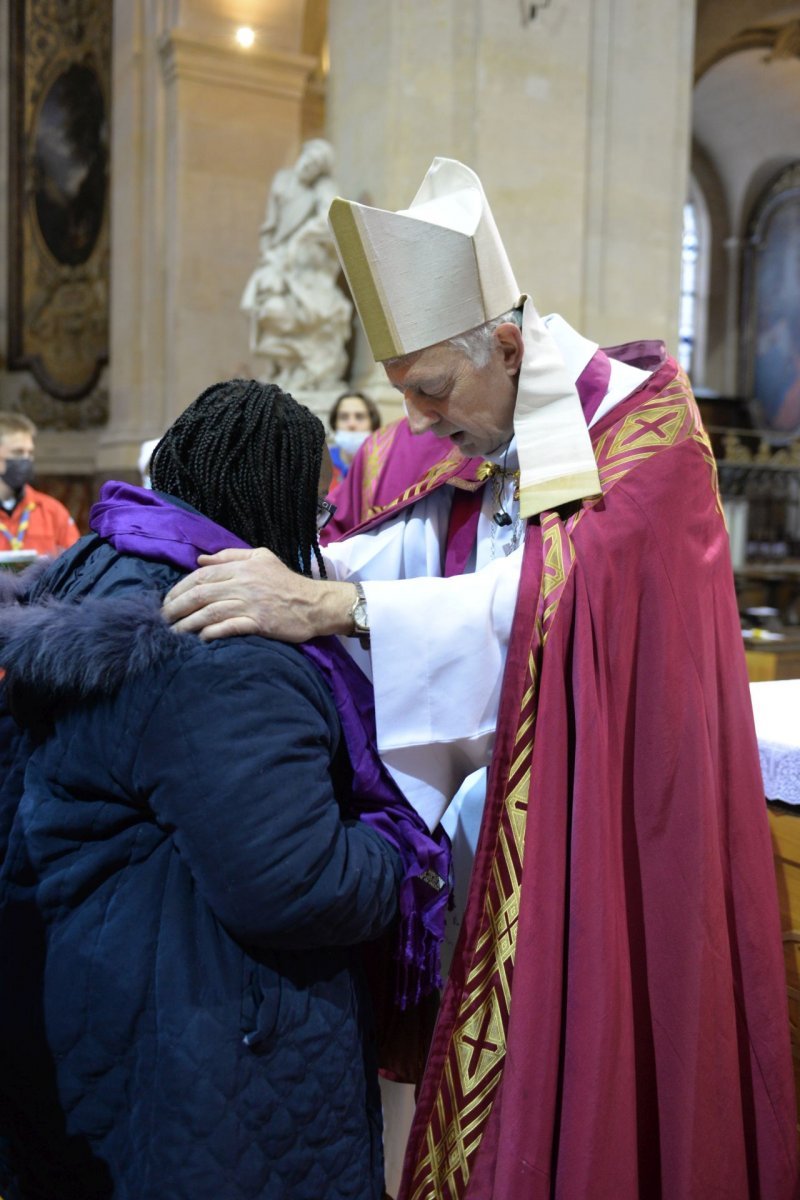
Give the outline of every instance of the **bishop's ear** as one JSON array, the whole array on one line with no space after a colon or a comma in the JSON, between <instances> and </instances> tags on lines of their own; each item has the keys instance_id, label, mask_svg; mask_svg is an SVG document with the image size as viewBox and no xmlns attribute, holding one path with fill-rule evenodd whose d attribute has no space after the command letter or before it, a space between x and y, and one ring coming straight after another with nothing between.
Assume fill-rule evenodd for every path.
<instances>
[{"instance_id":1,"label":"bishop's ear","mask_svg":"<svg viewBox=\"0 0 800 1200\"><path fill-rule=\"evenodd\" d=\"M524 345L520 328L513 322L503 322L494 329L493 336L503 356L504 367L509 375L514 376L519 370L522 362L524 350Z\"/></svg>"}]
</instances>

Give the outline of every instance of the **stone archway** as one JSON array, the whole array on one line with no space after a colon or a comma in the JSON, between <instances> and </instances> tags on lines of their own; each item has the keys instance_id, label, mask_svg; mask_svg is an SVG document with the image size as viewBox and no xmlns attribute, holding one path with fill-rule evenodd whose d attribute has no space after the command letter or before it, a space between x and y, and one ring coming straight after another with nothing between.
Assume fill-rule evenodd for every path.
<instances>
[{"instance_id":1,"label":"stone archway","mask_svg":"<svg viewBox=\"0 0 800 1200\"><path fill-rule=\"evenodd\" d=\"M765 13L763 0L699 0L697 12L695 47L695 81L699 80L710 68L729 55L749 49L763 49L777 57L800 53L800 3L777 6Z\"/></svg>"}]
</instances>

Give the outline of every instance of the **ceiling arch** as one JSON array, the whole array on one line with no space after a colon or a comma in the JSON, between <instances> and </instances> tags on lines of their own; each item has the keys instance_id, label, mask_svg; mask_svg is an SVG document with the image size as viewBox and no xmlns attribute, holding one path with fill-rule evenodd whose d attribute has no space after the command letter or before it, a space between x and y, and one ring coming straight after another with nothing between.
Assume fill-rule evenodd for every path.
<instances>
[{"instance_id":1,"label":"ceiling arch","mask_svg":"<svg viewBox=\"0 0 800 1200\"><path fill-rule=\"evenodd\" d=\"M752 46L721 57L706 71L695 86L693 104L693 132L696 140L712 163L723 186L733 231L740 233L747 219L749 207L764 185L787 164L800 158L800 59L793 57L776 57L767 46Z\"/></svg>"},{"instance_id":2,"label":"ceiling arch","mask_svg":"<svg viewBox=\"0 0 800 1200\"><path fill-rule=\"evenodd\" d=\"M713 65L732 53L751 48L770 48L779 29L800 19L800 3L766 5L764 0L698 0L695 39L695 78L700 79Z\"/></svg>"}]
</instances>

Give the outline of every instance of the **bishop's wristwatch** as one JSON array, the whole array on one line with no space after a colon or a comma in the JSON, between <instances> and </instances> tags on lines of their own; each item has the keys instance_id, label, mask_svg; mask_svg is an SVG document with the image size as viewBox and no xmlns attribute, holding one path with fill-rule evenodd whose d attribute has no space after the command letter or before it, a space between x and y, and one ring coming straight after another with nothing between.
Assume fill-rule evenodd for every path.
<instances>
[{"instance_id":1,"label":"bishop's wristwatch","mask_svg":"<svg viewBox=\"0 0 800 1200\"><path fill-rule=\"evenodd\" d=\"M356 589L356 598L349 612L353 623L353 628L351 636L358 637L363 647L369 644L370 631L365 593L362 584L357 582L353 584Z\"/></svg>"}]
</instances>

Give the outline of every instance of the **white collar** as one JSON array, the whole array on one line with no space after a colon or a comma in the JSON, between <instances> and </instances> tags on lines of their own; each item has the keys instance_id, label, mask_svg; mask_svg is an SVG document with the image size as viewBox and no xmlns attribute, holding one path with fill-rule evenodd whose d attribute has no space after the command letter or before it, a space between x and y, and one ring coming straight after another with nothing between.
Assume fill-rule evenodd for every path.
<instances>
[{"instance_id":1,"label":"white collar","mask_svg":"<svg viewBox=\"0 0 800 1200\"><path fill-rule=\"evenodd\" d=\"M564 361L565 366L571 380L576 382L598 349L598 343L591 341L580 334L558 313L551 313L542 318L544 324L553 338Z\"/></svg>"},{"instance_id":2,"label":"white collar","mask_svg":"<svg viewBox=\"0 0 800 1200\"><path fill-rule=\"evenodd\" d=\"M554 313L543 317L544 323L559 349L571 379L577 380L599 348L598 343L590 341L572 328L560 314ZM610 357L611 372L605 397L588 423L590 429L618 404L646 381L652 373Z\"/></svg>"},{"instance_id":3,"label":"white collar","mask_svg":"<svg viewBox=\"0 0 800 1200\"><path fill-rule=\"evenodd\" d=\"M571 502L599 494L601 490L599 476L589 433L575 385L576 376L569 371L556 339L537 312L530 298L526 297L522 317L523 358L520 367L514 418L514 427L520 464L520 511L524 518ZM590 342L582 354L589 354Z\"/></svg>"},{"instance_id":4,"label":"white collar","mask_svg":"<svg viewBox=\"0 0 800 1200\"><path fill-rule=\"evenodd\" d=\"M553 313L541 318L541 323L562 361L564 372L573 385L581 375L599 348L599 344L579 334L560 314ZM645 381L651 373L610 358L611 372L606 394L589 423L590 428ZM516 432L507 446L485 456L487 460L510 472L519 468L518 442ZM540 478L544 478L544 471L540 464L546 460L541 449L536 458L534 469ZM579 429L574 440L581 452L586 452ZM570 419L576 419L575 407L567 401L563 407L568 409ZM586 429L585 416L578 400L582 425ZM526 341L526 352L530 349Z\"/></svg>"}]
</instances>

